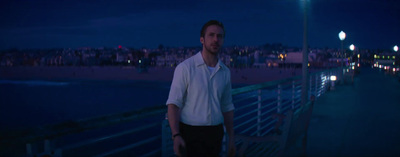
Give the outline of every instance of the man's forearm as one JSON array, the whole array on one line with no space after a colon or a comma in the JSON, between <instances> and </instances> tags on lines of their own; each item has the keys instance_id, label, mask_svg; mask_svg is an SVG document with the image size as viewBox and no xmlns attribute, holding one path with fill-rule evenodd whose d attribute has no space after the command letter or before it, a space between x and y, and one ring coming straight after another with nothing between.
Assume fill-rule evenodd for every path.
<instances>
[{"instance_id":1,"label":"man's forearm","mask_svg":"<svg viewBox=\"0 0 400 157\"><path fill-rule=\"evenodd\" d=\"M172 104L168 104L168 110L167 114L169 123L171 130L172 135L174 135L178 133L179 133L179 128L180 114L180 110L176 105Z\"/></svg>"},{"instance_id":2,"label":"man's forearm","mask_svg":"<svg viewBox=\"0 0 400 157\"><path fill-rule=\"evenodd\" d=\"M234 138L233 120L234 115L234 111L232 111L234 110L223 113L224 118L224 122L227 133L229 137L230 138Z\"/></svg>"}]
</instances>

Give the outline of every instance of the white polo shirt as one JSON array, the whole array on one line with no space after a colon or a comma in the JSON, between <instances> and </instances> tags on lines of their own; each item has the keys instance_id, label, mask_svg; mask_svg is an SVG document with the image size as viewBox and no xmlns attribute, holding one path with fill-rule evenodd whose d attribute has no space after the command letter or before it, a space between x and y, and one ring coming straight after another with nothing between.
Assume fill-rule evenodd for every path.
<instances>
[{"instance_id":1,"label":"white polo shirt","mask_svg":"<svg viewBox=\"0 0 400 157\"><path fill-rule=\"evenodd\" d=\"M201 126L218 125L223 123L224 119L222 113L234 110L234 106L232 102L231 87L231 78L230 71L220 60L211 74L210 71L204 61L200 51L199 53L189 58L178 65L175 70L168 99L166 104L174 104L181 109L181 114L180 121L188 125Z\"/></svg>"}]
</instances>

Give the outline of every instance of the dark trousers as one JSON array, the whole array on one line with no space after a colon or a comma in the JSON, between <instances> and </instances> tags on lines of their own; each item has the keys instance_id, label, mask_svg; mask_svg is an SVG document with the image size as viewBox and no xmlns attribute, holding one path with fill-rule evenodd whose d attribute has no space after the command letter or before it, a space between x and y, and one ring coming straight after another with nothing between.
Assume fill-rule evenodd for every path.
<instances>
[{"instance_id":1,"label":"dark trousers","mask_svg":"<svg viewBox=\"0 0 400 157\"><path fill-rule=\"evenodd\" d=\"M189 157L218 157L221 151L223 135L224 133L223 126L222 124L215 126L193 126L182 123L180 123L180 132L182 137L185 142L186 146L186 155Z\"/></svg>"}]
</instances>

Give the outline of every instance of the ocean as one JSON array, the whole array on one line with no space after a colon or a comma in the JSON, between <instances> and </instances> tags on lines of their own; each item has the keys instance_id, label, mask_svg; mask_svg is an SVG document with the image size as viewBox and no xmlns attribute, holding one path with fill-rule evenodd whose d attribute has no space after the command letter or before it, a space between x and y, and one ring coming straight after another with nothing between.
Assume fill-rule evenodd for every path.
<instances>
[{"instance_id":1,"label":"ocean","mask_svg":"<svg viewBox=\"0 0 400 157\"><path fill-rule=\"evenodd\" d=\"M75 120L115 113L119 113L139 109L145 107L160 105L164 105L168 96L170 86L170 82L140 81L123 81L73 80L55 81L33 80L0 80L0 123L1 127L0 131L29 128L43 125L54 124L70 120Z\"/></svg>"}]
</instances>

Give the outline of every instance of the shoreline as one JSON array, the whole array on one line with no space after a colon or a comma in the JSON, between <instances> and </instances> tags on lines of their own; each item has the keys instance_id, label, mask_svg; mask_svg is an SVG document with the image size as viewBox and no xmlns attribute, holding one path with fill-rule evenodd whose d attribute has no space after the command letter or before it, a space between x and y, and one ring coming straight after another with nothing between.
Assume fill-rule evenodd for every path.
<instances>
[{"instance_id":1,"label":"shoreline","mask_svg":"<svg viewBox=\"0 0 400 157\"><path fill-rule=\"evenodd\" d=\"M18 67L0 67L0 79L5 80L53 80L51 81L60 80L121 80L144 81L154 81L171 82L173 77L174 70L175 68L150 67L146 73L139 73L135 67L117 66L110 66L74 67L76 66L52 67L41 66L33 67L25 67L22 66ZM282 79L289 78L295 76L301 75L302 71L301 68L296 69L284 68L247 68L239 69L231 68L231 78L232 84L255 84Z\"/></svg>"}]
</instances>

